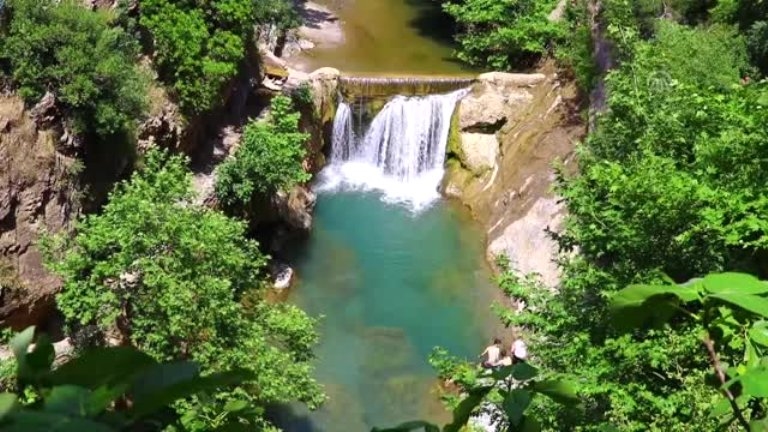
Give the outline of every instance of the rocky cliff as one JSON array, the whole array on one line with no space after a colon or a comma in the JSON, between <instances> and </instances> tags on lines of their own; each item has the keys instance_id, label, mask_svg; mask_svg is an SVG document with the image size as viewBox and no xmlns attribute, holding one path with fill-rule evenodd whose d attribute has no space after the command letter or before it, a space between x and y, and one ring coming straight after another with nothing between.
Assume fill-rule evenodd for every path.
<instances>
[{"instance_id":1,"label":"rocky cliff","mask_svg":"<svg viewBox=\"0 0 768 432\"><path fill-rule=\"evenodd\" d=\"M559 272L555 263L556 245L549 232L557 232L561 227L564 209L551 189L554 179L553 161L561 160L567 168L573 164L574 143L586 132L578 115L577 90L574 84L558 78L553 67L546 67L540 74L511 74L494 72L480 75L467 96L459 102L454 116L448 150L449 154L448 170L443 185L444 193L465 203L476 217L486 228L489 261L498 254L506 254L517 271L539 273L547 286L556 286Z\"/></svg>"},{"instance_id":2,"label":"rocky cliff","mask_svg":"<svg viewBox=\"0 0 768 432\"><path fill-rule=\"evenodd\" d=\"M30 324L43 324L54 309L53 295L60 286L59 281L44 269L39 245L40 235L68 229L79 211L76 178L83 165L73 157L70 137L55 121L50 121L56 113L46 112L55 108L45 105L45 100L34 109L26 110L20 98L4 94L0 99L0 325L9 325L18 329Z\"/></svg>"}]
</instances>

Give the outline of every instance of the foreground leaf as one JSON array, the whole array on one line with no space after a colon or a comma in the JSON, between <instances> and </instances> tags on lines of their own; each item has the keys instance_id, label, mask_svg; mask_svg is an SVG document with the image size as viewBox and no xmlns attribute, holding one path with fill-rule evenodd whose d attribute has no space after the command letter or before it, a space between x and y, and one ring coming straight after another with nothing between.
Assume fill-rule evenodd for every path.
<instances>
[{"instance_id":1,"label":"foreground leaf","mask_svg":"<svg viewBox=\"0 0 768 432\"><path fill-rule=\"evenodd\" d=\"M451 424L445 426L444 432L458 432L468 421L475 408L480 405L484 398L493 387L487 386L489 387L482 387L471 390L468 396L462 400L458 406L453 412L453 420Z\"/></svg>"},{"instance_id":2,"label":"foreground leaf","mask_svg":"<svg viewBox=\"0 0 768 432\"><path fill-rule=\"evenodd\" d=\"M556 402L569 406L574 406L579 404L580 400L573 384L565 380L546 380L533 383L531 387L533 391L540 393L550 398Z\"/></svg>"},{"instance_id":3,"label":"foreground leaf","mask_svg":"<svg viewBox=\"0 0 768 432\"><path fill-rule=\"evenodd\" d=\"M706 291L715 294L728 294L732 293L741 294L759 294L768 293L768 284L751 275L740 273L728 272L730 273L720 273L707 275L703 280L702 283Z\"/></svg>"}]
</instances>

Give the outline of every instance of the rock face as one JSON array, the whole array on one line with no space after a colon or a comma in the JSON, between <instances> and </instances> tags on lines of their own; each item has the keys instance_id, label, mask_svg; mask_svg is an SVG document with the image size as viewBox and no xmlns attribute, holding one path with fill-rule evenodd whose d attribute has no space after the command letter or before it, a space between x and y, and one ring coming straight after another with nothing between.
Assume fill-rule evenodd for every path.
<instances>
[{"instance_id":1,"label":"rock face","mask_svg":"<svg viewBox=\"0 0 768 432\"><path fill-rule=\"evenodd\" d=\"M459 103L451 134L453 141L450 146L448 170L443 185L443 192L465 203L486 228L489 261L499 254L507 254L516 270L523 273L539 273L546 286L555 287L560 279L554 261L557 251L550 234L561 229L564 209L551 189L554 180L553 161L560 160L568 166L573 165L573 147L585 131L576 114L577 94L575 85L558 80L553 67L547 66L542 74L513 74L493 72L480 75L469 94Z\"/></svg>"},{"instance_id":2,"label":"rock face","mask_svg":"<svg viewBox=\"0 0 768 432\"><path fill-rule=\"evenodd\" d=\"M54 295L60 286L60 281L44 269L38 242L42 233L53 233L70 228L73 220L79 212L76 196L76 176L80 165L75 159L62 153L74 139L57 124L55 101L52 96L47 96L31 112L25 110L23 102L16 96L0 96L0 168L0 325L9 325L19 329L31 324L42 324L54 309Z\"/></svg>"}]
</instances>

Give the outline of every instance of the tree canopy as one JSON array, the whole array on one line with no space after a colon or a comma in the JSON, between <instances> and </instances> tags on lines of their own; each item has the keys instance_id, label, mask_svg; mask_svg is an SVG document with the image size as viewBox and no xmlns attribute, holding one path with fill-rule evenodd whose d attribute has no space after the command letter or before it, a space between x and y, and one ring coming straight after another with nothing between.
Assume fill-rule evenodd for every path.
<instances>
[{"instance_id":1,"label":"tree canopy","mask_svg":"<svg viewBox=\"0 0 768 432\"><path fill-rule=\"evenodd\" d=\"M263 297L261 272L266 260L254 241L245 238L245 225L214 211L193 205L190 178L182 158L154 150L148 153L143 167L129 180L118 185L101 213L88 216L77 227L74 238L60 238L49 245L49 265L64 279L64 286L56 300L72 331L97 329L97 341L116 338L139 348L158 360L193 360L199 364L204 374L241 367L253 372L255 378L206 399L193 397L176 405L184 430L209 430L226 417L228 403L243 400L254 406L299 399L314 407L324 399L319 387L310 376L311 347L315 342L314 321L293 305L269 304ZM262 410L236 412L249 425L263 425Z\"/></svg>"},{"instance_id":2,"label":"tree canopy","mask_svg":"<svg viewBox=\"0 0 768 432\"><path fill-rule=\"evenodd\" d=\"M0 39L0 61L7 63L9 75L18 87L19 93L27 102L36 103L47 91L51 91L73 122L76 132L95 135L100 138L107 138L122 133L129 133L145 109L146 79L135 65L139 46L134 39L119 28L112 26L111 17L107 12L85 10L79 2L74 0L9 0L5 6L10 19Z\"/></svg>"}]
</instances>

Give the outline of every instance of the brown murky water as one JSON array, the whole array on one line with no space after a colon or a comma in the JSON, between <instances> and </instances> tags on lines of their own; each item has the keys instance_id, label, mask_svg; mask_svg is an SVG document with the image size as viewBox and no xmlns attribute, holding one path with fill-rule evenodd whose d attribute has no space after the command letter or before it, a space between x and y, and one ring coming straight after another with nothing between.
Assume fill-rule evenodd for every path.
<instances>
[{"instance_id":1,"label":"brown murky water","mask_svg":"<svg viewBox=\"0 0 768 432\"><path fill-rule=\"evenodd\" d=\"M348 74L371 75L400 74L419 74L442 75L472 74L472 70L452 58L453 44L451 40L452 24L440 11L437 3L431 0L314 0L319 4L328 8L340 18L345 39L340 46L313 49L298 59L309 70L325 66L338 68Z\"/></svg>"}]
</instances>

